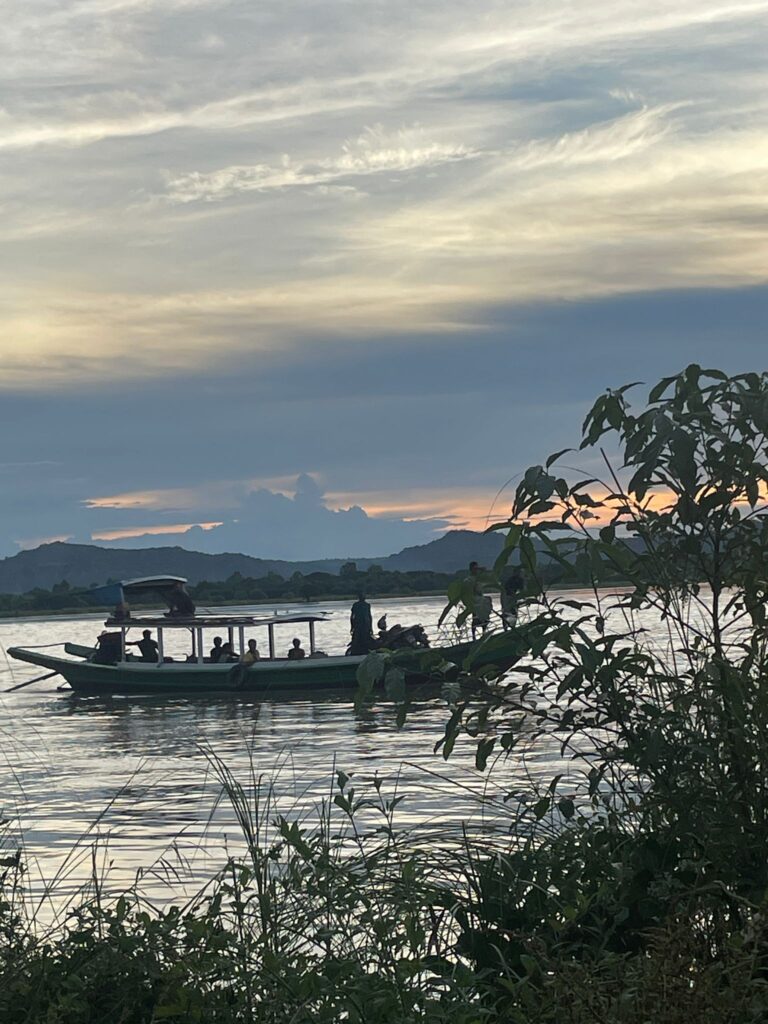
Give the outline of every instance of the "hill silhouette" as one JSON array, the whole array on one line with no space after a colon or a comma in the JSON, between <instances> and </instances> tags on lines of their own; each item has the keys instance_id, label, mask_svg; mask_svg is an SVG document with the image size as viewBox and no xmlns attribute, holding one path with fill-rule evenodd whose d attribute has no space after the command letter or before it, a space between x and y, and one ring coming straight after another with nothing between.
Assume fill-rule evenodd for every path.
<instances>
[{"instance_id":1,"label":"hill silhouette","mask_svg":"<svg viewBox=\"0 0 768 1024\"><path fill-rule=\"evenodd\" d=\"M71 586L84 587L102 584L111 579L124 579L164 573L186 577L193 584L205 580L213 582L227 580L235 571L247 577L260 578L274 572L288 580L296 571L306 575L313 572L337 573L349 559L323 559L311 561L289 561L258 558L237 553L213 554L192 551L176 546L130 549L52 542L0 560L0 593L15 594L25 593L35 588L48 589L65 579ZM457 529L427 544L407 548L389 556L353 559L358 568L365 569L375 563L389 570L412 571L457 572L472 560L491 565L504 541L498 534L485 534Z\"/></svg>"}]
</instances>

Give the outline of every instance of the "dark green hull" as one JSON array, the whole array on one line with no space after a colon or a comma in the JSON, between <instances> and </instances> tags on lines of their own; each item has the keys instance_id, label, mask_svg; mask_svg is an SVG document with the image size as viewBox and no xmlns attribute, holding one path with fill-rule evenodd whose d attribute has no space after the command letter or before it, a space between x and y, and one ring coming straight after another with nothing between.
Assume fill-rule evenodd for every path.
<instances>
[{"instance_id":1,"label":"dark green hull","mask_svg":"<svg viewBox=\"0 0 768 1024\"><path fill-rule=\"evenodd\" d=\"M351 687L356 685L356 669L362 658L306 659L300 663L286 661L262 662L245 670L236 665L169 663L159 665L130 662L114 665L102 665L87 661L75 661L17 648L8 651L13 657L58 672L76 692L91 694L173 693L198 694L265 691L281 689L299 690L334 687Z\"/></svg>"},{"instance_id":2,"label":"dark green hull","mask_svg":"<svg viewBox=\"0 0 768 1024\"><path fill-rule=\"evenodd\" d=\"M342 656L292 661L285 659L265 660L246 668L236 664L200 664L177 662L156 665L131 661L114 665L102 665L86 660L72 660L22 648L11 648L7 653L16 659L58 672L77 693L103 695L114 694L181 693L185 694L242 693L284 691L308 691L328 689L351 689L357 686L357 669L365 656ZM494 644L485 652L482 644L463 643L443 648L400 652L395 655L396 663L404 671L407 684L428 680L431 663L446 661L476 669L491 663L505 669L516 659L501 655ZM88 649L67 645L67 652L83 656Z\"/></svg>"}]
</instances>

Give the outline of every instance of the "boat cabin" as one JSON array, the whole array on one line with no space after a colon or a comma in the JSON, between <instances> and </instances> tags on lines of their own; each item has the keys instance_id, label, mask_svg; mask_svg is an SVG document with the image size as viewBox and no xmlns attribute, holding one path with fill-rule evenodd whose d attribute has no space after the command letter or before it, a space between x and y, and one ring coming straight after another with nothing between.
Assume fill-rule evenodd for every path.
<instances>
[{"instance_id":1,"label":"boat cabin","mask_svg":"<svg viewBox=\"0 0 768 1024\"><path fill-rule=\"evenodd\" d=\"M157 576L111 584L91 592L103 601L107 593L109 602L115 601L115 612L104 623L110 632L100 636L100 649L107 654L110 662L143 661L147 659L131 656L128 649L137 642L128 640L130 631L150 630L156 632L157 664L210 664L207 641L214 635L226 636L234 660L246 653L248 639L256 639L261 661L290 660L277 654L275 628L287 624L308 626L309 644L308 657L322 657L323 653L317 650L315 628L317 622L329 621L326 614L277 614L270 616L238 615L216 615L194 611L184 615L175 596L183 590L187 581L181 577ZM131 615L128 601L153 594L163 597L169 605L170 611L162 615ZM184 660L178 661L167 653L168 631L188 633L191 641L190 648ZM266 630L266 650L263 643L265 636L245 636L255 630Z\"/></svg>"},{"instance_id":2,"label":"boat cabin","mask_svg":"<svg viewBox=\"0 0 768 1024\"><path fill-rule=\"evenodd\" d=\"M309 628L309 649L306 656L322 656L316 645L315 624L329 619L324 615L283 614L268 617L212 615L197 616L189 619L149 616L134 617L127 621L109 618L104 625L116 632L106 635L115 637L115 654L119 649L119 662L131 660L128 650L130 644L128 640L129 630L156 630L158 650L158 663L208 664L206 636L225 634L235 657L243 656L247 648L247 639L256 639L261 655L260 660L282 660L276 651L275 626L307 624ZM168 631L181 631L188 632L191 638L190 657L181 663L169 660L166 654L167 645L166 640ZM254 629L266 629L268 655L264 653L265 647L258 642L259 637L246 637L246 632Z\"/></svg>"}]
</instances>

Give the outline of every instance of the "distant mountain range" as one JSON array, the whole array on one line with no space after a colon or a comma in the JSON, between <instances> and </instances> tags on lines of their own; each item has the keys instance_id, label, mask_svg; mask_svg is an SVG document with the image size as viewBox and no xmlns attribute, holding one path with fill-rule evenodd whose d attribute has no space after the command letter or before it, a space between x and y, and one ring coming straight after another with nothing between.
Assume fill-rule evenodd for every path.
<instances>
[{"instance_id":1,"label":"distant mountain range","mask_svg":"<svg viewBox=\"0 0 768 1024\"><path fill-rule=\"evenodd\" d=\"M335 573L351 559L327 559L295 562L263 559L235 553L212 554L190 551L177 546L134 549L123 549L53 542L0 560L0 593L16 594L25 593L35 588L48 589L65 579L71 586L101 585L107 581L162 574L183 576L193 583L225 580L236 572L250 578L261 578L272 572L286 579L295 573L328 572ZM457 572L467 567L472 559L490 566L502 548L503 538L500 534L486 534L456 529L425 545L406 548L395 554L378 558L353 559L360 570L375 564L392 571L414 571Z\"/></svg>"}]
</instances>

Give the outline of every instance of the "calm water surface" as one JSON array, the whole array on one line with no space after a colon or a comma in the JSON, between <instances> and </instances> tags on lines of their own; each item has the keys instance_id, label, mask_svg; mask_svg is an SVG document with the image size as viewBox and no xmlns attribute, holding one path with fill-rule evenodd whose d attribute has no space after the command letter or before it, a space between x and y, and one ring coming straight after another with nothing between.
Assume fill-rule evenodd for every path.
<instances>
[{"instance_id":1,"label":"calm water surface","mask_svg":"<svg viewBox=\"0 0 768 1024\"><path fill-rule=\"evenodd\" d=\"M57 898L75 891L93 872L92 841L98 841L97 865L109 866L109 883L116 888L134 883L138 873L147 896L163 901L200 884L225 860L227 845L237 846L238 834L230 808L217 800L221 789L205 751L213 750L245 785L252 770L274 783L278 809L289 815L310 816L332 790L335 768L343 769L362 790L378 775L386 792L403 797L395 820L425 837L459 835L463 825L478 829L492 822L502 830L515 812L503 796L514 790L531 791L533 780L548 782L555 771L569 770L560 763L557 743L545 741L497 765L490 778L474 771L474 745L464 738L448 763L432 751L442 735L447 716L445 700L434 690L420 693L403 730L396 730L394 708L382 700L366 710L355 710L350 692L292 699L276 697L158 698L87 698L56 692L56 678L1 697L2 733L0 812L23 838L31 869L29 884L36 891L56 876ZM1 646L50 644L65 640L89 644L102 627L100 617L0 622ZM444 602L440 597L372 601L375 619L386 610L390 624L421 622L433 637ZM347 604L327 602L319 606L334 613L330 623L318 626L318 644L329 653L343 653L349 632ZM3 658L0 662L0 689L40 674L41 669ZM278 646L288 648L296 626L278 629ZM308 605L280 605L280 610L308 610ZM264 614L264 606L246 610Z\"/></svg>"}]
</instances>

